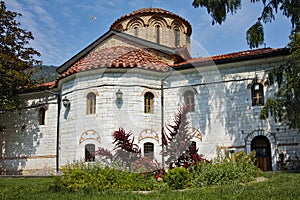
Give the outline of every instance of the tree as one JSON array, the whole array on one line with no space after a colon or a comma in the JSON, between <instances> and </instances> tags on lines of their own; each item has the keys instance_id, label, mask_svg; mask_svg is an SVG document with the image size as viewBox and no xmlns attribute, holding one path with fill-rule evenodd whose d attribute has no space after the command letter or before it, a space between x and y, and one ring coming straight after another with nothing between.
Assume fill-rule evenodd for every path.
<instances>
[{"instance_id":1,"label":"tree","mask_svg":"<svg viewBox=\"0 0 300 200\"><path fill-rule=\"evenodd\" d=\"M250 27L246 33L246 38L248 45L252 48L256 48L264 44L264 33L263 24L270 23L276 19L274 13L277 13L279 9L282 11L284 16L290 18L293 29L299 23L300 15L300 1L298 0L254 0L250 0L251 3L262 2L264 6L260 16L257 18L257 22ZM215 23L222 24L226 19L228 13L234 14L242 7L241 0L194 0L192 4L195 8L202 7L206 7L208 14L210 14L212 18L212 24L214 25Z\"/></svg>"},{"instance_id":2,"label":"tree","mask_svg":"<svg viewBox=\"0 0 300 200\"><path fill-rule=\"evenodd\" d=\"M292 33L290 37L291 41L290 41L289 45L291 52L288 58L288 62L284 65L279 66L279 67L274 69L269 75L271 85L274 81L277 81L279 87L274 98L267 99L266 104L262 110L260 117L262 119L266 119L269 115L269 113L274 117L275 121L285 121L291 128L295 128L300 129L300 47L300 29L299 24Z\"/></svg>"},{"instance_id":3,"label":"tree","mask_svg":"<svg viewBox=\"0 0 300 200\"><path fill-rule=\"evenodd\" d=\"M263 8L261 14L257 19L256 23L250 27L246 33L246 39L250 48L256 48L264 44L264 33L263 24L270 23L275 20L275 14L280 10L284 16L290 19L292 29L288 46L290 49L290 55L288 56L287 63L276 68L269 74L270 83L277 82L278 88L274 98L267 100L266 104L262 110L260 117L262 119L266 119L270 115L274 117L275 121L284 121L292 128L300 129L300 49L299 51L300 43L300 0L250 0L251 3L263 2ZM241 9L242 5L240 0L194 0L192 4L195 8L200 7L206 7L208 14L210 14L213 20L212 24L216 23L221 24L225 21L228 13L235 14L237 10Z\"/></svg>"},{"instance_id":4,"label":"tree","mask_svg":"<svg viewBox=\"0 0 300 200\"><path fill-rule=\"evenodd\" d=\"M34 58L37 56L41 56L39 52L30 47L28 47L29 41L34 39L32 33L20 28L20 22L17 21L16 18L23 15L18 13L7 10L6 6L4 1L0 1L0 47L1 45L0 54L0 111L6 110L10 110L14 109L19 108L22 103L25 103L17 96L27 87L31 87L34 83L30 78L32 73L31 71L33 64L40 64L40 62Z\"/></svg>"}]
</instances>

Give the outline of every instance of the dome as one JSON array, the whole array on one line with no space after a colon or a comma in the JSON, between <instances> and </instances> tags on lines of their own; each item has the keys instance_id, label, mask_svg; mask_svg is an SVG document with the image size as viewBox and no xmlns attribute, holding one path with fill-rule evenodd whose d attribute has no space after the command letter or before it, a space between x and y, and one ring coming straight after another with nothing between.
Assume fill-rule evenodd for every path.
<instances>
[{"instance_id":1,"label":"dome","mask_svg":"<svg viewBox=\"0 0 300 200\"><path fill-rule=\"evenodd\" d=\"M185 19L169 11L159 8L143 8L134 11L121 17L114 22L111 26L111 29L117 29L118 25L124 21L133 17L137 17L141 16L157 14L158 15L164 16L168 16L177 20L181 22L186 25L187 29L186 34L189 36L191 36L192 30L192 28L189 22Z\"/></svg>"},{"instance_id":2,"label":"dome","mask_svg":"<svg viewBox=\"0 0 300 200\"><path fill-rule=\"evenodd\" d=\"M158 8L144 8L132 12L119 18L111 25L111 29L113 29L136 37L156 43L162 45L173 48L185 47L190 51L190 37L192 32L192 28L189 22L183 18L169 11Z\"/></svg>"}]
</instances>

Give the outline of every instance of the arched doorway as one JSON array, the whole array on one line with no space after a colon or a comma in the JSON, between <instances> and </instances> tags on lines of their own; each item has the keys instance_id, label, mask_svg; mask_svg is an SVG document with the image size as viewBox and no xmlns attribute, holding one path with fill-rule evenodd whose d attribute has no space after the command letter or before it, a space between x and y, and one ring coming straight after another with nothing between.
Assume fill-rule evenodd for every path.
<instances>
[{"instance_id":1,"label":"arched doorway","mask_svg":"<svg viewBox=\"0 0 300 200\"><path fill-rule=\"evenodd\" d=\"M255 150L256 152L256 160L255 162L256 164L261 170L266 171L270 171L272 170L271 157L271 146L269 141L267 137L263 136L258 136L254 137L251 143L251 151Z\"/></svg>"}]
</instances>

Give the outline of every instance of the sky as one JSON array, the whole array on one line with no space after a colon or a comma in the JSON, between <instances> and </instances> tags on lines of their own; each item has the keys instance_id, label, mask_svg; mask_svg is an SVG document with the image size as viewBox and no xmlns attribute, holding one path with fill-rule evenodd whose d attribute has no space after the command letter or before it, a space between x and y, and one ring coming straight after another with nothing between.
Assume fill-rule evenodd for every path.
<instances>
[{"instance_id":1,"label":"sky","mask_svg":"<svg viewBox=\"0 0 300 200\"><path fill-rule=\"evenodd\" d=\"M42 61L44 65L60 66L69 59L108 31L112 23L122 16L142 8L161 8L167 10L184 18L189 21L192 27L191 44L191 53L193 57L202 57L236 52L240 51L249 50L246 40L246 31L251 25L255 23L261 12L263 4L259 3L254 4L249 1L243 0L241 9L237 11L234 15L229 14L225 22L220 25L212 25L212 19L205 8L194 8L191 0L107 0L4 0L8 10L14 11L23 14L16 19L21 23L21 28L33 33L34 40L30 41L30 46L38 51L42 54L38 59ZM280 48L284 47L288 44L291 27L290 21L279 11L274 22L265 25L265 47ZM95 19L91 20L92 15Z\"/></svg>"}]
</instances>

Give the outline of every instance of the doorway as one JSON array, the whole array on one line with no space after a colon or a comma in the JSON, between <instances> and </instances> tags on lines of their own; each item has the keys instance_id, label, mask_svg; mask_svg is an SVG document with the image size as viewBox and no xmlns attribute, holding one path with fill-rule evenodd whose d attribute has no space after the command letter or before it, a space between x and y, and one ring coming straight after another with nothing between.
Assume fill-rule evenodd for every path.
<instances>
[{"instance_id":1,"label":"doorway","mask_svg":"<svg viewBox=\"0 0 300 200\"><path fill-rule=\"evenodd\" d=\"M258 136L254 137L251 143L251 151L255 150L256 152L256 159L255 164L263 171L270 171L272 170L271 157L271 148L270 143L267 137L263 136Z\"/></svg>"}]
</instances>

